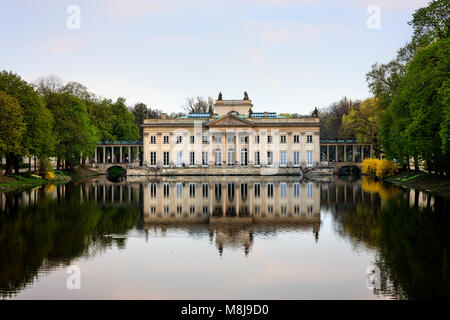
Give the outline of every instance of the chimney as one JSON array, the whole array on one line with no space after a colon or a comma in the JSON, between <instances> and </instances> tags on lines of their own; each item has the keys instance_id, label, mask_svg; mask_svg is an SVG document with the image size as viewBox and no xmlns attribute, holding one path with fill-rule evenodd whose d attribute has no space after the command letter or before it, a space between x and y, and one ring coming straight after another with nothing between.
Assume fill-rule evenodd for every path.
<instances>
[{"instance_id":1,"label":"chimney","mask_svg":"<svg viewBox=\"0 0 450 320\"><path fill-rule=\"evenodd\" d=\"M161 119L166 119L167 118L167 114L165 113L161 113Z\"/></svg>"}]
</instances>

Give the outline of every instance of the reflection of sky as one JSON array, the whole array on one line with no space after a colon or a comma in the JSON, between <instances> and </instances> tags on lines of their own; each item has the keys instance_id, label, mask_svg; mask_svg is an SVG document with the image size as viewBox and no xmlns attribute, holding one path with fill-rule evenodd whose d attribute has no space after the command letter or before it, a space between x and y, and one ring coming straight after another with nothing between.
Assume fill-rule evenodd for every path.
<instances>
[{"instance_id":1,"label":"reflection of sky","mask_svg":"<svg viewBox=\"0 0 450 320\"><path fill-rule=\"evenodd\" d=\"M251 250L246 258L242 249L225 247L221 257L218 252L214 240L210 241L208 232L198 232L194 238L188 231L167 229L165 233L150 231L147 243L143 232L137 231L129 232L125 250L121 250L114 246L103 254L89 259L81 258L73 262L81 267L81 290L66 290L66 280L68 276L63 268L40 278L31 286L21 292L17 297L23 299L75 299L79 298L92 299L96 298L115 299L251 299L369 299L376 298L367 287L366 269L374 260L375 253L361 247L356 251L349 239L342 238L334 231L332 214L322 211L319 242L315 241L314 235L311 229L278 232L276 236L267 237L262 234L255 234Z\"/></svg>"}]
</instances>

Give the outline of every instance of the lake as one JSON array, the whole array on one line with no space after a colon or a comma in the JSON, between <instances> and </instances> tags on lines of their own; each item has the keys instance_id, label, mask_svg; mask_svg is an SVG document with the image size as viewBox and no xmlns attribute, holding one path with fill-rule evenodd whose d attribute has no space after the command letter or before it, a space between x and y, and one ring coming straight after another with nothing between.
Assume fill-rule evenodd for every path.
<instances>
[{"instance_id":1,"label":"lake","mask_svg":"<svg viewBox=\"0 0 450 320\"><path fill-rule=\"evenodd\" d=\"M129 177L119 182L111 182L104 177L62 185L49 185L19 192L0 193L0 296L4 299L423 299L450 298L450 218L448 210L449 201L423 192L405 190L364 177L345 181L337 177L330 181L301 181L296 177L271 176L261 177L215 177L161 177L156 180Z\"/></svg>"}]
</instances>

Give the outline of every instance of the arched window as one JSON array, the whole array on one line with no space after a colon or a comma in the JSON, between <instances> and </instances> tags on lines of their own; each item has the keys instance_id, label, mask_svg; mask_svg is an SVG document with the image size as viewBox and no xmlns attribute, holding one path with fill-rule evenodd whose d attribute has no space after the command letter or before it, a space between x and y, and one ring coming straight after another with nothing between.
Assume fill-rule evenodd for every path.
<instances>
[{"instance_id":1,"label":"arched window","mask_svg":"<svg viewBox=\"0 0 450 320\"><path fill-rule=\"evenodd\" d=\"M247 166L248 164L248 152L246 148L242 148L244 149L241 149L241 165L243 166Z\"/></svg>"},{"instance_id":2,"label":"arched window","mask_svg":"<svg viewBox=\"0 0 450 320\"><path fill-rule=\"evenodd\" d=\"M217 148L216 150L215 148L214 155L214 162L216 166L220 166L222 164L222 160L221 149Z\"/></svg>"},{"instance_id":3,"label":"arched window","mask_svg":"<svg viewBox=\"0 0 450 320\"><path fill-rule=\"evenodd\" d=\"M230 148L229 150L228 148L227 161L228 166L234 166L235 162L235 153L233 148Z\"/></svg>"}]
</instances>

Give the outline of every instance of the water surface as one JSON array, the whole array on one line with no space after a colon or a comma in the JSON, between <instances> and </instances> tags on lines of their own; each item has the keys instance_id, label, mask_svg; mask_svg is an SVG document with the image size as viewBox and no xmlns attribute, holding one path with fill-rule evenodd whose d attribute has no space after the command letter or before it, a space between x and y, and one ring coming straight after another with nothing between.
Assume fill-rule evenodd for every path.
<instances>
[{"instance_id":1,"label":"water surface","mask_svg":"<svg viewBox=\"0 0 450 320\"><path fill-rule=\"evenodd\" d=\"M28 299L387 299L450 298L449 266L450 224L446 200L422 192L406 191L365 178L348 183L337 178L331 182L300 181L295 177L272 177L208 177L161 178L157 181L130 179L113 183L102 177L86 182L55 186L50 185L30 190L0 194L0 294L1 298ZM71 265L79 267L81 288L69 290L67 285Z\"/></svg>"}]
</instances>

